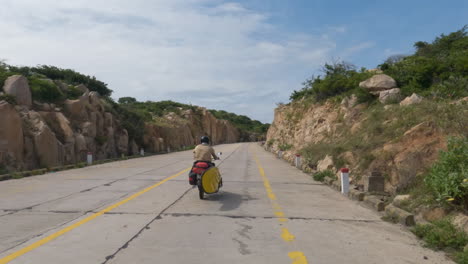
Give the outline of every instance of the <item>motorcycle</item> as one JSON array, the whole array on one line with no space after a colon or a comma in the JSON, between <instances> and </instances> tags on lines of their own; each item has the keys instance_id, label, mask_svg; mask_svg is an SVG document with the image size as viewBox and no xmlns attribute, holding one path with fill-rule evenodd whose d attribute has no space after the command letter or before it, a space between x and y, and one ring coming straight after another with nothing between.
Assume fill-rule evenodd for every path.
<instances>
[{"instance_id":1,"label":"motorcycle","mask_svg":"<svg viewBox=\"0 0 468 264\"><path fill-rule=\"evenodd\" d=\"M191 170L189 174L189 183L194 186L197 186L199 191L199 198L204 199L205 194L212 194L217 193L222 186L222 178L218 169L213 162L199 161L195 161ZM222 154L223 153L218 153L218 156Z\"/></svg>"}]
</instances>

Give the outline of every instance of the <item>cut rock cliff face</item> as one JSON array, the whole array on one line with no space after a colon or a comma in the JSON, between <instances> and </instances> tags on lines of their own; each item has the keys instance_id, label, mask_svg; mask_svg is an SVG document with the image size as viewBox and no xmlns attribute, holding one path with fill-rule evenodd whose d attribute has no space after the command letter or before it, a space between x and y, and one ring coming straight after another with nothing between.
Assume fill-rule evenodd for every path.
<instances>
[{"instance_id":1,"label":"cut rock cliff face","mask_svg":"<svg viewBox=\"0 0 468 264\"><path fill-rule=\"evenodd\" d=\"M95 159L101 159L114 158L122 155L136 155L142 147L147 152L157 153L176 150L186 147L196 145L203 134L211 137L214 144L225 143L231 143L239 141L240 133L229 121L215 119L207 110L201 108L195 113L191 110L187 110L180 116L174 113L170 113L163 117L163 124L151 123L146 123L143 142L139 147L134 140L130 139L128 133L123 127L118 117L110 111L111 107L97 92L90 92L83 84L76 87L84 93L77 100L66 100L58 105L32 101L27 79L21 76L11 76L5 83L4 91L16 97L18 105L13 105L5 101L0 101L0 165L10 170L28 170L77 163L85 161L88 152L93 153Z\"/></svg>"},{"instance_id":2,"label":"cut rock cliff face","mask_svg":"<svg viewBox=\"0 0 468 264\"><path fill-rule=\"evenodd\" d=\"M371 107L367 104L358 104L355 96L344 98L341 103L328 101L323 103L311 103L304 99L292 102L287 105L281 105L275 109L274 120L268 131L265 147L272 152L277 153L281 150L283 158L292 163L296 154L302 154L302 169L307 172L330 170L337 173L341 167L347 167L351 169L352 183L366 187L368 178L373 171L378 171L385 179L385 192L394 193L411 185L418 175L424 174L437 159L440 150L446 149L446 141L448 136L457 135L455 131L440 127L441 120L447 124L461 122L452 120L444 115L442 120L433 113L424 111L439 111L436 109L448 109L458 116L468 113L468 104L458 103L458 109L452 109L456 103L446 103L442 107L436 102L425 101L421 96L413 95L406 99L404 104L398 104L384 105L376 101ZM465 118L462 123L467 123ZM412 112L414 116L408 116Z\"/></svg>"}]
</instances>

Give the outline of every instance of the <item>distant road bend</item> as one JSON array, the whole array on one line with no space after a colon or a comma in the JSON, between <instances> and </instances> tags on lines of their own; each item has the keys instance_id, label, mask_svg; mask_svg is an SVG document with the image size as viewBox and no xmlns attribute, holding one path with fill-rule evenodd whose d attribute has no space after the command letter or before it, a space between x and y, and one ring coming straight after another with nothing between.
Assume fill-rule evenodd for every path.
<instances>
[{"instance_id":1,"label":"distant road bend","mask_svg":"<svg viewBox=\"0 0 468 264\"><path fill-rule=\"evenodd\" d=\"M188 151L116 162L16 180L0 182L0 263L45 263L49 264L78 263L292 263L300 264L335 263L426 263L430 264L451 263L443 254L423 248L414 236L402 227L382 221L378 214L344 197L339 193L317 182L288 164L279 160L253 142L215 146L215 150L223 152L220 168L224 181L224 186L219 193L200 201L197 191L188 184L187 171L192 162L192 152Z\"/></svg>"}]
</instances>

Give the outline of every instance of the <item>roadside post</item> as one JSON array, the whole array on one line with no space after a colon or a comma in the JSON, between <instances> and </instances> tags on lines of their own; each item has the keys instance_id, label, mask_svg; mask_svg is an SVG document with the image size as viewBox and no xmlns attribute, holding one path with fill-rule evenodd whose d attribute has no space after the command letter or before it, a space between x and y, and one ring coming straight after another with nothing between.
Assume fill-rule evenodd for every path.
<instances>
[{"instance_id":1,"label":"roadside post","mask_svg":"<svg viewBox=\"0 0 468 264\"><path fill-rule=\"evenodd\" d=\"M343 168L339 171L341 171L341 193L347 195L349 191L349 169L347 168Z\"/></svg>"},{"instance_id":2,"label":"roadside post","mask_svg":"<svg viewBox=\"0 0 468 264\"><path fill-rule=\"evenodd\" d=\"M88 152L87 155L87 163L88 165L92 165L93 161L93 159L92 152Z\"/></svg>"},{"instance_id":3,"label":"roadside post","mask_svg":"<svg viewBox=\"0 0 468 264\"><path fill-rule=\"evenodd\" d=\"M295 157L295 164L296 168L299 168L300 170L301 166L301 158L300 154L296 154Z\"/></svg>"},{"instance_id":4,"label":"roadside post","mask_svg":"<svg viewBox=\"0 0 468 264\"><path fill-rule=\"evenodd\" d=\"M142 147L140 150L140 155L143 156L145 155L144 150Z\"/></svg>"},{"instance_id":5,"label":"roadside post","mask_svg":"<svg viewBox=\"0 0 468 264\"><path fill-rule=\"evenodd\" d=\"M281 159L283 155L283 153L280 149L280 151L278 151L278 158Z\"/></svg>"}]
</instances>

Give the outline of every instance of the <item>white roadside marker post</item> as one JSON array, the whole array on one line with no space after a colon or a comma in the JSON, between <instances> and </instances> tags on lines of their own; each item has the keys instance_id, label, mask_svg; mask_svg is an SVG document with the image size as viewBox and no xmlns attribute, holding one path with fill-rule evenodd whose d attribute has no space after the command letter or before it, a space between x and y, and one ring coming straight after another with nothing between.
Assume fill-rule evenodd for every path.
<instances>
[{"instance_id":1,"label":"white roadside marker post","mask_svg":"<svg viewBox=\"0 0 468 264\"><path fill-rule=\"evenodd\" d=\"M142 147L140 150L140 155L143 156L145 155L144 150Z\"/></svg>"},{"instance_id":2,"label":"white roadside marker post","mask_svg":"<svg viewBox=\"0 0 468 264\"><path fill-rule=\"evenodd\" d=\"M88 165L92 165L93 161L93 159L92 152L88 152L87 155L87 163Z\"/></svg>"},{"instance_id":3,"label":"white roadside marker post","mask_svg":"<svg viewBox=\"0 0 468 264\"><path fill-rule=\"evenodd\" d=\"M283 153L280 149L280 151L278 151L278 158L281 159L283 154Z\"/></svg>"},{"instance_id":4,"label":"white roadside marker post","mask_svg":"<svg viewBox=\"0 0 468 264\"><path fill-rule=\"evenodd\" d=\"M349 169L347 168L342 168L341 171L341 193L347 195L349 191Z\"/></svg>"},{"instance_id":5,"label":"white roadside marker post","mask_svg":"<svg viewBox=\"0 0 468 264\"><path fill-rule=\"evenodd\" d=\"M301 158L300 154L296 154L295 161L296 168L299 168L300 170L301 166Z\"/></svg>"}]
</instances>

